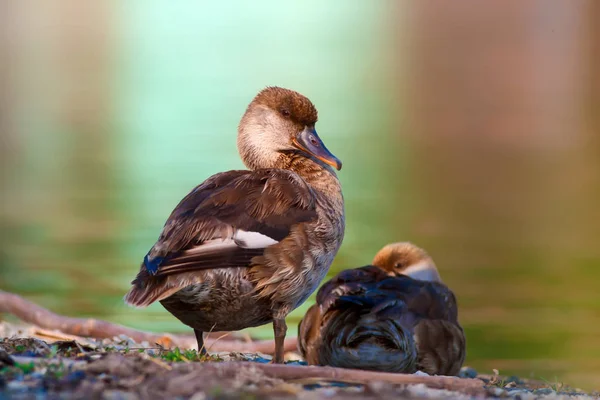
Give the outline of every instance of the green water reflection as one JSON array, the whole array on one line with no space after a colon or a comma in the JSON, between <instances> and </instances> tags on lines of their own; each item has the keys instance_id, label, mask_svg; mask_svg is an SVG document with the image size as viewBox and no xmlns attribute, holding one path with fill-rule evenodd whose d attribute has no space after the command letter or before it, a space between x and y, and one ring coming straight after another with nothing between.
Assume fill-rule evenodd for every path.
<instances>
[{"instance_id":1,"label":"green water reflection","mask_svg":"<svg viewBox=\"0 0 600 400\"><path fill-rule=\"evenodd\" d=\"M111 71L110 110L94 117L103 124L78 128L48 114L31 113L23 121L19 156L9 160L2 181L2 236L0 285L60 313L97 317L147 330L189 331L156 304L142 311L125 307L121 300L147 249L153 244L169 212L191 188L215 172L242 167L234 145L237 122L253 94L268 84L290 87L309 95L320 111L319 132L329 148L345 162L341 174L347 209L347 237L330 273L368 263L379 248L386 242L409 239L429 250L449 285L457 291L469 347L467 363L488 372L492 369L591 386L600 385L600 300L597 287L600 263L597 202L600 192L597 156L584 147L566 152L502 150L490 146L476 150L450 142L411 139L402 112L411 101L391 95L385 60L392 45L385 22L388 7L341 7L335 1L304 19L292 5L275 20L262 11L280 2L231 13L224 4L193 11L171 2L168 7L131 2L119 4L118 38ZM312 299L293 313L289 320L296 324ZM254 330L256 335L270 337L270 326ZM27 101L37 105L34 94Z\"/></svg>"}]
</instances>

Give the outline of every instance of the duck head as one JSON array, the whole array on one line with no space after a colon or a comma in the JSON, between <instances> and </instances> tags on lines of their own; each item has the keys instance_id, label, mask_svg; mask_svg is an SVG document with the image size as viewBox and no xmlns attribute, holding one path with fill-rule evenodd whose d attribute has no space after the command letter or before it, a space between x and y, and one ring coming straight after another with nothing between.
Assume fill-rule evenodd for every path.
<instances>
[{"instance_id":1,"label":"duck head","mask_svg":"<svg viewBox=\"0 0 600 400\"><path fill-rule=\"evenodd\" d=\"M422 249L409 242L398 242L396 243L388 244L379 251L374 258L372 264L386 271L390 275L397 275L401 274L406 275L418 280L441 282L441 278L437 269L431 257Z\"/></svg>"},{"instance_id":2,"label":"duck head","mask_svg":"<svg viewBox=\"0 0 600 400\"><path fill-rule=\"evenodd\" d=\"M313 159L339 170L343 167L341 161L328 150L316 132L315 127L317 120L317 110L310 100L304 96L294 91L278 87L267 87L258 94L249 105L238 127L238 149L244 163L249 169L270 168L277 167L282 154L298 153L307 158Z\"/></svg>"}]
</instances>

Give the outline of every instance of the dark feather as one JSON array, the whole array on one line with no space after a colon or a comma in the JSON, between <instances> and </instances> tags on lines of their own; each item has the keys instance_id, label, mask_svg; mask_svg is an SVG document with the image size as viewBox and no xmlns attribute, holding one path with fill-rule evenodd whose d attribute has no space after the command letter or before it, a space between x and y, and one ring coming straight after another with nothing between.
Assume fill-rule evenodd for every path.
<instances>
[{"instance_id":1,"label":"dark feather","mask_svg":"<svg viewBox=\"0 0 600 400\"><path fill-rule=\"evenodd\" d=\"M281 240L288 235L292 226L316 218L315 204L312 192L306 184L289 171L273 169L252 171L231 171L215 175L196 188L184 198L171 214L157 243L151 251L151 258L160 257L168 258L171 264L182 251L211 239L224 238L228 229L239 229L261 233L277 241Z\"/></svg>"},{"instance_id":2,"label":"dark feather","mask_svg":"<svg viewBox=\"0 0 600 400\"><path fill-rule=\"evenodd\" d=\"M279 242L289 235L293 225L314 220L317 216L313 190L293 172L279 169L264 169L252 171L232 171L216 174L194 189L178 204L169 217L158 240L145 257L139 273L134 281L132 291L158 281L154 279L198 270L217 268L248 267L253 258L263 254L265 248L244 248L242 244L230 248L196 254L191 250L210 240L231 239L234 231L239 230L259 233ZM132 294L126 298L132 298Z\"/></svg>"},{"instance_id":3,"label":"dark feather","mask_svg":"<svg viewBox=\"0 0 600 400\"><path fill-rule=\"evenodd\" d=\"M317 295L317 304L309 309L299 326L300 351L310 364L330 365L339 367L369 369L393 372L413 372L417 368L433 373L456 374L464 359L464 335L457 319L457 308L455 296L443 283L417 280L404 275L391 276L385 271L373 265L359 268L343 271L322 286ZM417 345L414 339L416 334L420 338Z\"/></svg>"}]
</instances>

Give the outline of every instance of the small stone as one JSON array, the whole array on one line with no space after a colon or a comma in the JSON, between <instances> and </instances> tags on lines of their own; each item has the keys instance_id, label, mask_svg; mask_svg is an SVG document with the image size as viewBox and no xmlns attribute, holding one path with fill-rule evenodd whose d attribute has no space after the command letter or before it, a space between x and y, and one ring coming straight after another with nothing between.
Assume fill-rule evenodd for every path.
<instances>
[{"instance_id":1,"label":"small stone","mask_svg":"<svg viewBox=\"0 0 600 400\"><path fill-rule=\"evenodd\" d=\"M296 395L302 392L303 388L302 386L298 384L294 384L286 382L284 382L277 385L272 388L273 392L292 395Z\"/></svg>"},{"instance_id":2,"label":"small stone","mask_svg":"<svg viewBox=\"0 0 600 400\"><path fill-rule=\"evenodd\" d=\"M138 396L135 393L118 390L106 390L102 395L102 399L105 400L138 400Z\"/></svg>"},{"instance_id":3,"label":"small stone","mask_svg":"<svg viewBox=\"0 0 600 400\"><path fill-rule=\"evenodd\" d=\"M528 390L523 388L509 388L508 387L507 392L510 392L512 395L526 393L528 392Z\"/></svg>"},{"instance_id":4,"label":"small stone","mask_svg":"<svg viewBox=\"0 0 600 400\"><path fill-rule=\"evenodd\" d=\"M286 364L291 365L296 365L305 366L309 364L305 361L301 360L295 360L287 362L286 363Z\"/></svg>"},{"instance_id":5,"label":"small stone","mask_svg":"<svg viewBox=\"0 0 600 400\"><path fill-rule=\"evenodd\" d=\"M0 365L4 365L13 366L15 365L15 362L9 354L2 348L0 348Z\"/></svg>"},{"instance_id":6,"label":"small stone","mask_svg":"<svg viewBox=\"0 0 600 400\"><path fill-rule=\"evenodd\" d=\"M365 387L367 393L373 393L373 394L381 392L386 385L384 382L378 381L373 381L366 384Z\"/></svg>"},{"instance_id":7,"label":"small stone","mask_svg":"<svg viewBox=\"0 0 600 400\"><path fill-rule=\"evenodd\" d=\"M533 391L534 394L541 395L546 395L554 393L554 392L555 391L550 388L541 388Z\"/></svg>"},{"instance_id":8,"label":"small stone","mask_svg":"<svg viewBox=\"0 0 600 400\"><path fill-rule=\"evenodd\" d=\"M205 400L207 397L205 393L203 392L198 392L191 396L189 400Z\"/></svg>"},{"instance_id":9,"label":"small stone","mask_svg":"<svg viewBox=\"0 0 600 400\"><path fill-rule=\"evenodd\" d=\"M84 371L78 370L80 371L75 371L70 373L66 376L65 381L68 383L74 384L78 383L86 377L86 375Z\"/></svg>"},{"instance_id":10,"label":"small stone","mask_svg":"<svg viewBox=\"0 0 600 400\"><path fill-rule=\"evenodd\" d=\"M516 376L512 375L514 376L510 376L504 380L508 383L523 384L524 382L517 376Z\"/></svg>"},{"instance_id":11,"label":"small stone","mask_svg":"<svg viewBox=\"0 0 600 400\"><path fill-rule=\"evenodd\" d=\"M7 383L6 388L10 391L26 391L27 389L27 385L21 381L18 381L14 380Z\"/></svg>"},{"instance_id":12,"label":"small stone","mask_svg":"<svg viewBox=\"0 0 600 400\"><path fill-rule=\"evenodd\" d=\"M100 373L97 377L98 380L110 380L111 376L105 373Z\"/></svg>"},{"instance_id":13,"label":"small stone","mask_svg":"<svg viewBox=\"0 0 600 400\"><path fill-rule=\"evenodd\" d=\"M466 366L464 367L462 367L458 375L459 377L464 378L476 378L478 373L477 372L474 368Z\"/></svg>"},{"instance_id":14,"label":"small stone","mask_svg":"<svg viewBox=\"0 0 600 400\"><path fill-rule=\"evenodd\" d=\"M324 389L320 389L319 392L323 397L332 397L336 395L337 390L333 388L322 388Z\"/></svg>"}]
</instances>

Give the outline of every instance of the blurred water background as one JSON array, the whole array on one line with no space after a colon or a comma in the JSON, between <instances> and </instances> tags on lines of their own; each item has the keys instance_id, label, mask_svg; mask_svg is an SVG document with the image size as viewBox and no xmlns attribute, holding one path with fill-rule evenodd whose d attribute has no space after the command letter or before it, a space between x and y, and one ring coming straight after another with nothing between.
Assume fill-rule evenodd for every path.
<instances>
[{"instance_id":1,"label":"blurred water background","mask_svg":"<svg viewBox=\"0 0 600 400\"><path fill-rule=\"evenodd\" d=\"M320 110L319 133L327 145L345 163L340 175L346 200L347 226L345 242L329 274L368 263L383 244L408 239L427 249L436 261L446 282L455 290L468 340L467 364L487 373L494 367L506 374L519 374L591 388L600 388L600 30L600 3L591 0L509 1L481 3L475 0L400 2L314 1L208 2L129 1L83 2L72 0L41 2L12 0L0 5L0 168L0 288L20 294L61 314L96 317L148 330L189 331L157 304L145 310L127 309L121 298L171 210L192 187L218 171L242 168L235 146L236 126L250 99L267 84L292 88L308 96ZM289 318L295 325L312 298ZM268 326L252 331L259 336L272 337Z\"/></svg>"}]
</instances>

